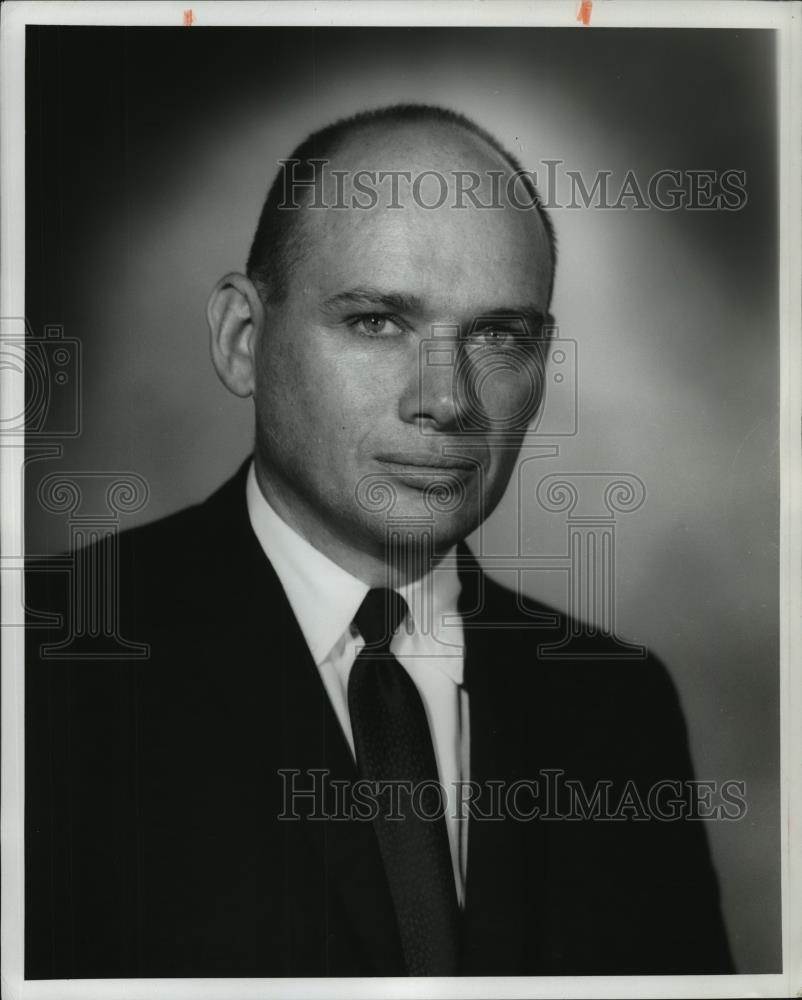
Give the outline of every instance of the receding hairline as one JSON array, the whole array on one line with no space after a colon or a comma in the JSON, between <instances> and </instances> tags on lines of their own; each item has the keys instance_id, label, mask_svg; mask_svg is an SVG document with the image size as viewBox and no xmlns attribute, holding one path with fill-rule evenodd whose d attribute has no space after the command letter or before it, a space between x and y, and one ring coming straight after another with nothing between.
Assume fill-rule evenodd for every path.
<instances>
[{"instance_id":1,"label":"receding hairline","mask_svg":"<svg viewBox=\"0 0 802 1000\"><path fill-rule=\"evenodd\" d=\"M300 260L308 248L308 239L295 213L279 213L284 219L275 220L274 246L270 246L268 240L260 239L271 227L270 216L278 187L284 181L287 164L308 164L313 160L323 161L327 164L362 133L374 130L391 134L407 127L428 127L432 132L443 131L464 137L478 146L484 146L486 153L503 165L513 175L519 175L532 198L532 208L539 219L539 228L546 242L550 260L549 301L552 295L556 260L556 236L552 221L542 205L533 180L518 160L494 135L460 112L434 105L414 104L397 104L369 110L338 119L310 134L281 165L268 193L252 245L247 264L248 274L261 286L260 277L270 270L274 284L287 288L289 267ZM308 203L312 196L308 191L300 201ZM295 217L291 224L288 216Z\"/></svg>"},{"instance_id":2,"label":"receding hairline","mask_svg":"<svg viewBox=\"0 0 802 1000\"><path fill-rule=\"evenodd\" d=\"M439 134L467 139L469 143L488 154L490 158L501 164L512 173L519 169L510 155L488 133L466 121L448 119L422 118L418 119L406 118L392 119L394 118L356 119L351 123L345 123L341 132L337 133L319 154L333 163L337 158L357 142L361 136L373 133L380 135L397 135L405 131L427 133L435 137ZM469 163L465 162L459 165L467 167Z\"/></svg>"}]
</instances>

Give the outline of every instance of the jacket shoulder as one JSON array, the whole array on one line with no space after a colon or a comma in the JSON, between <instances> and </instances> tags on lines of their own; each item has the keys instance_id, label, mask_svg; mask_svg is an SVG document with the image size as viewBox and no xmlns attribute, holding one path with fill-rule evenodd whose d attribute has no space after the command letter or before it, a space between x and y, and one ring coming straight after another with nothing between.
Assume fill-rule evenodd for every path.
<instances>
[{"instance_id":1,"label":"jacket shoulder","mask_svg":"<svg viewBox=\"0 0 802 1000\"><path fill-rule=\"evenodd\" d=\"M75 602L97 602L99 612L112 606L122 618L147 626L157 625L165 615L188 614L192 608L199 619L210 605L212 592L219 592L220 576L227 573L247 544L250 527L247 515L243 469L204 501L148 523L104 536L53 560L30 559L26 567L26 605L30 626L46 622L45 616L75 612Z\"/></svg>"},{"instance_id":2,"label":"jacket shoulder","mask_svg":"<svg viewBox=\"0 0 802 1000\"><path fill-rule=\"evenodd\" d=\"M578 724L596 727L599 719L618 720L629 731L640 726L667 725L683 740L686 731L677 689L666 664L650 649L598 628L556 608L517 593L484 574L476 613L465 616L466 638L481 649L480 665L494 685L504 683L503 676L538 703L559 707L557 714L570 715Z\"/></svg>"}]
</instances>

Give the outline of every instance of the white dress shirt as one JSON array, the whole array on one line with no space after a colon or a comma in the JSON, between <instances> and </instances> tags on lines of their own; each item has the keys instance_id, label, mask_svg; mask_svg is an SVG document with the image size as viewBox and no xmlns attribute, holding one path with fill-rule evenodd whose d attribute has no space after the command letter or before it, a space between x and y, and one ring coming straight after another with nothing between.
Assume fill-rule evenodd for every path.
<instances>
[{"instance_id":1,"label":"white dress shirt","mask_svg":"<svg viewBox=\"0 0 802 1000\"><path fill-rule=\"evenodd\" d=\"M433 740L440 781L448 798L447 827L459 903L463 906L467 852L467 819L458 816L458 783L468 781L468 695L463 687L464 645L462 622L456 610L461 584L450 552L440 565L419 580L398 588L409 608L408 622L400 627L390 649L409 674L421 695ZM246 488L248 512L255 535L278 576L318 670L352 754L354 745L347 700L348 677L363 642L352 622L370 587L323 555L277 515L260 490L252 462Z\"/></svg>"}]
</instances>

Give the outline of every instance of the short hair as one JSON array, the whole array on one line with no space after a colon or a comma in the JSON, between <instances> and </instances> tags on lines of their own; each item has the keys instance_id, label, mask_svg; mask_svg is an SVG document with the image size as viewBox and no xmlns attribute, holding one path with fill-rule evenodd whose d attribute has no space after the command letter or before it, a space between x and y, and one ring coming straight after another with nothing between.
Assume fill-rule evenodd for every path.
<instances>
[{"instance_id":1,"label":"short hair","mask_svg":"<svg viewBox=\"0 0 802 1000\"><path fill-rule=\"evenodd\" d=\"M266 302L279 303L285 299L288 291L291 271L300 262L306 250L306 241L300 227L296 212L282 206L288 179L294 184L313 182L321 160L329 160L349 136L363 127L375 124L394 124L428 122L444 123L459 127L487 143L505 162L520 179L545 229L550 252L550 273L547 305L551 301L556 263L556 236L552 220L543 205L531 175L525 171L518 159L508 151L489 133L463 114L438 106L419 104L399 104L361 112L338 120L312 133L283 161L266 197L247 261L246 272ZM312 196L307 185L303 196L308 200Z\"/></svg>"}]
</instances>

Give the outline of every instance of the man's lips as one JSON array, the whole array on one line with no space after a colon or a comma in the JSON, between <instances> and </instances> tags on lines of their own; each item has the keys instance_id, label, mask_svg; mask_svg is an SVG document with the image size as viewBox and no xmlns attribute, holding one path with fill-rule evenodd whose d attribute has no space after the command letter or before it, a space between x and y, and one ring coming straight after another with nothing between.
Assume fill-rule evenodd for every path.
<instances>
[{"instance_id":1,"label":"man's lips","mask_svg":"<svg viewBox=\"0 0 802 1000\"><path fill-rule=\"evenodd\" d=\"M406 471L422 473L440 474L447 473L455 474L478 471L479 463L465 458L444 455L435 453L408 452L384 453L376 457L376 461L391 470Z\"/></svg>"}]
</instances>

